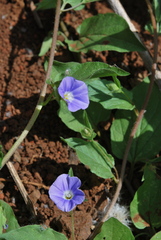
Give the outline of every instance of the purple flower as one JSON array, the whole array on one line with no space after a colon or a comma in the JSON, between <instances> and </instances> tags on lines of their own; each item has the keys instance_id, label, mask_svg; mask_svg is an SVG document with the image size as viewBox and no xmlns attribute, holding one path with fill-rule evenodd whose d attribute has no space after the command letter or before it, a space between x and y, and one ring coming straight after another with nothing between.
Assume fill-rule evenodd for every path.
<instances>
[{"instance_id":1,"label":"purple flower","mask_svg":"<svg viewBox=\"0 0 161 240\"><path fill-rule=\"evenodd\" d=\"M77 80L75 78L67 76L68 77L63 78L58 88L58 91L61 97L67 102L69 111L74 112L75 112L81 109L85 109L88 107L89 103L88 90L87 86L83 81Z\"/></svg>"},{"instance_id":2,"label":"purple flower","mask_svg":"<svg viewBox=\"0 0 161 240\"><path fill-rule=\"evenodd\" d=\"M79 178L75 177L71 177L67 174L61 174L55 181L51 186L49 190L49 195L51 199L56 205L59 209L65 212L70 212L76 205L80 204L84 201L85 197L85 195L82 190L79 189L81 182Z\"/></svg>"}]
</instances>

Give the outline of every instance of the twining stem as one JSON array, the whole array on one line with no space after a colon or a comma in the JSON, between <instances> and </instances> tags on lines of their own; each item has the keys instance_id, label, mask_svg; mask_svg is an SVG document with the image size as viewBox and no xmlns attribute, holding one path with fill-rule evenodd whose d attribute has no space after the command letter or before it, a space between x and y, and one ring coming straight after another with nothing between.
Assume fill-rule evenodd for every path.
<instances>
[{"instance_id":1,"label":"twining stem","mask_svg":"<svg viewBox=\"0 0 161 240\"><path fill-rule=\"evenodd\" d=\"M46 91L47 87L46 80L50 78L50 76L54 59L56 45L58 29L59 25L60 14L61 4L61 0L57 0L56 13L55 18L55 22L53 32L52 46L51 47L49 60L47 72L45 77L44 84L41 91L38 102L32 115L27 125L17 140L8 152L4 157L2 161L1 168L3 167L10 158L21 143L27 135L31 129L35 122L43 106L43 103L46 95Z\"/></svg>"},{"instance_id":2,"label":"twining stem","mask_svg":"<svg viewBox=\"0 0 161 240\"><path fill-rule=\"evenodd\" d=\"M132 143L134 137L139 125L140 125L141 122L145 112L146 112L146 108L150 99L155 79L155 74L157 66L157 52L158 48L157 33L157 27L155 18L153 13L151 4L149 0L145 0L147 4L151 18L152 23L154 32L154 51L153 62L151 72L150 82L146 97L141 110L131 131L127 144L124 155L121 170L120 177L116 190L115 194L107 211L101 220L101 221L96 227L93 233L89 236L88 240L92 240L99 232L104 221L105 222L107 220L109 213L114 206L118 198L122 187L125 171L127 161L129 153Z\"/></svg>"},{"instance_id":3,"label":"twining stem","mask_svg":"<svg viewBox=\"0 0 161 240\"><path fill-rule=\"evenodd\" d=\"M150 82L147 94L141 110L131 131L127 144L124 155L123 160L120 176L120 179L113 199L107 212L103 218L102 221L103 222L106 220L109 213L115 204L117 200L121 190L123 182L125 171L127 161L129 153L132 143L134 137L139 125L140 125L141 122L145 112L146 112L146 108L150 99L155 79L155 75L157 58L157 51L158 47L156 25L156 21L153 13L151 4L150 4L149 0L145 0L149 9L150 14L154 31L154 54L152 67L152 71L150 79Z\"/></svg>"},{"instance_id":4,"label":"twining stem","mask_svg":"<svg viewBox=\"0 0 161 240\"><path fill-rule=\"evenodd\" d=\"M71 213L71 220L72 234L72 240L76 239L75 238L75 234L74 223L74 211L73 210L69 213Z\"/></svg>"}]
</instances>

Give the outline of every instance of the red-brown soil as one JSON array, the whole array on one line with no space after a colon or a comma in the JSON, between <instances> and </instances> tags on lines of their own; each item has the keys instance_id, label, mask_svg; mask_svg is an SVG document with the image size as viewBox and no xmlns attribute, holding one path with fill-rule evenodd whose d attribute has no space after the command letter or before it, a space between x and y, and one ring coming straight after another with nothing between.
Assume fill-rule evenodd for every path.
<instances>
[{"instance_id":1,"label":"red-brown soil","mask_svg":"<svg viewBox=\"0 0 161 240\"><path fill-rule=\"evenodd\" d=\"M0 184L0 198L11 205L21 226L29 224L43 224L63 233L70 239L71 233L71 221L70 214L61 212L48 197L48 188L59 174L67 173L70 167L73 167L74 174L80 178L82 182L82 189L85 193L87 201L76 207L75 213L75 232L77 240L86 240L90 233L93 223L92 221L97 218L98 211L102 210L106 203L105 188L110 189L113 184L110 181L99 178L90 172L90 170L80 163L71 149L70 149L60 140L60 136L65 138L77 135L65 126L57 116L58 106L56 102L52 102L44 107L34 126L26 138L11 159L22 181L36 210L37 214L36 220L32 215L28 209L6 166L0 173L0 177L4 179ZM52 27L53 21L53 11L42 11L38 13L45 29L40 29L37 25L28 4L25 5L22 0L0 0L0 92L1 114L0 124L1 140L3 146L7 152L21 133L31 116L36 105L40 91L43 85L45 73L43 66L44 61L44 57L38 57L42 41ZM142 61L137 53L131 53L121 54L113 52L106 52L100 53L92 51L87 54L82 54L82 62L89 61L102 61L111 64L116 64L131 73L130 77L122 79L123 85L129 88L135 85L138 80L146 76L147 72ZM88 4L86 8L80 11L71 11L64 14L63 19L71 34L74 33L74 29L87 17L100 13L111 12L105 0L104 1ZM148 48L152 48L152 37L144 32L143 26L146 22L148 17L144 4L139 1L124 1L123 3L133 22L141 33ZM69 52L66 48L60 47L56 52L56 60L64 62L71 61L75 61L73 54ZM102 130L104 134L108 134L108 123L103 125ZM128 205L129 197L125 201ZM50 93L50 87L47 92ZM36 187L34 183L38 184Z\"/></svg>"}]
</instances>

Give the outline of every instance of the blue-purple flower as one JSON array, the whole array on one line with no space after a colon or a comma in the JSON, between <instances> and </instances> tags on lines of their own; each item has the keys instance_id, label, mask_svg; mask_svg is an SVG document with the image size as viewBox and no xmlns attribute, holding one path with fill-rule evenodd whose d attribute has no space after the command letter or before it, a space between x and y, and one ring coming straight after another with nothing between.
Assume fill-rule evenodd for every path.
<instances>
[{"instance_id":1,"label":"blue-purple flower","mask_svg":"<svg viewBox=\"0 0 161 240\"><path fill-rule=\"evenodd\" d=\"M75 206L82 203L84 201L85 197L85 195L83 191L78 188L81 186L81 182L79 178L77 177L71 177L67 174L61 174L54 182L51 186L49 190L49 195L51 199L56 205L59 209L65 212L69 212L74 209Z\"/></svg>"},{"instance_id":2,"label":"blue-purple flower","mask_svg":"<svg viewBox=\"0 0 161 240\"><path fill-rule=\"evenodd\" d=\"M75 112L81 109L86 109L89 105L88 89L86 84L83 81L77 80L75 78L68 76L64 78L63 79L58 87L58 91L61 97L67 102L69 111L74 112Z\"/></svg>"}]
</instances>

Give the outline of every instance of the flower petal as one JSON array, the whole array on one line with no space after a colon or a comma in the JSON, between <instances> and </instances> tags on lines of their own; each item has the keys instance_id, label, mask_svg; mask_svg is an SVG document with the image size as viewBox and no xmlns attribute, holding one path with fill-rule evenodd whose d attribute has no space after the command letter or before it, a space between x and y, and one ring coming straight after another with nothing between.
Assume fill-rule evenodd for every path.
<instances>
[{"instance_id":1,"label":"flower petal","mask_svg":"<svg viewBox=\"0 0 161 240\"><path fill-rule=\"evenodd\" d=\"M74 89L79 89L80 92L82 88L87 88L87 85L82 81L75 79L73 80L73 84L71 90L72 91L76 90Z\"/></svg>"},{"instance_id":2,"label":"flower petal","mask_svg":"<svg viewBox=\"0 0 161 240\"><path fill-rule=\"evenodd\" d=\"M74 209L74 208L76 205L74 201L72 200L66 200L64 203L64 207L63 205L64 210L62 211L69 212Z\"/></svg>"},{"instance_id":3,"label":"flower petal","mask_svg":"<svg viewBox=\"0 0 161 240\"><path fill-rule=\"evenodd\" d=\"M74 196L72 200L74 201L76 205L80 204L84 201L85 197L85 195L83 191L79 189L78 189L74 192Z\"/></svg>"},{"instance_id":4,"label":"flower petal","mask_svg":"<svg viewBox=\"0 0 161 240\"><path fill-rule=\"evenodd\" d=\"M75 97L77 96L88 95L88 90L87 85L83 82L81 82L81 85L76 87L72 89L72 92Z\"/></svg>"},{"instance_id":5,"label":"flower petal","mask_svg":"<svg viewBox=\"0 0 161 240\"><path fill-rule=\"evenodd\" d=\"M89 105L89 99L84 99L86 98L82 99L84 100L74 99L72 102L68 103L68 107L69 111L74 112L75 112L81 109L86 109Z\"/></svg>"},{"instance_id":6,"label":"flower petal","mask_svg":"<svg viewBox=\"0 0 161 240\"><path fill-rule=\"evenodd\" d=\"M50 189L49 190L49 195L51 199L55 202L54 199L56 197L62 198L63 196L63 191L56 187L57 186L51 185Z\"/></svg>"},{"instance_id":7,"label":"flower petal","mask_svg":"<svg viewBox=\"0 0 161 240\"><path fill-rule=\"evenodd\" d=\"M70 175L66 174L61 174L61 175L57 177L57 178L51 186L54 186L63 192L67 190L68 190L68 186L67 177Z\"/></svg>"},{"instance_id":8,"label":"flower petal","mask_svg":"<svg viewBox=\"0 0 161 240\"><path fill-rule=\"evenodd\" d=\"M58 91L61 97L63 98L64 97L64 93L67 91L71 91L73 87L73 84L75 80L73 77L66 76L68 77L63 78L63 79L60 84L58 88Z\"/></svg>"},{"instance_id":9,"label":"flower petal","mask_svg":"<svg viewBox=\"0 0 161 240\"><path fill-rule=\"evenodd\" d=\"M74 189L78 189L81 185L81 182L79 178L77 177L73 177L75 176L71 177L70 176L67 178L68 182L69 189L73 191Z\"/></svg>"},{"instance_id":10,"label":"flower petal","mask_svg":"<svg viewBox=\"0 0 161 240\"><path fill-rule=\"evenodd\" d=\"M55 203L56 205L60 210L65 211L65 208L64 208L66 201L65 199L61 199L56 202Z\"/></svg>"},{"instance_id":11,"label":"flower petal","mask_svg":"<svg viewBox=\"0 0 161 240\"><path fill-rule=\"evenodd\" d=\"M51 199L56 205L60 210L67 212L71 211L76 205L82 203L84 200L85 196L83 192L79 189L78 188L80 187L81 183L80 179L76 177L71 177L67 174L61 174L55 181L51 186L49 190L49 195ZM64 194L69 191L72 193L72 198L70 199L65 199Z\"/></svg>"},{"instance_id":12,"label":"flower petal","mask_svg":"<svg viewBox=\"0 0 161 240\"><path fill-rule=\"evenodd\" d=\"M68 76L63 79L58 88L58 91L61 97L67 102L69 111L73 112L77 111L81 109L86 109L89 105L88 88L86 84L82 81L78 80ZM68 99L65 99L65 93L71 94L73 99L69 101Z\"/></svg>"}]
</instances>

